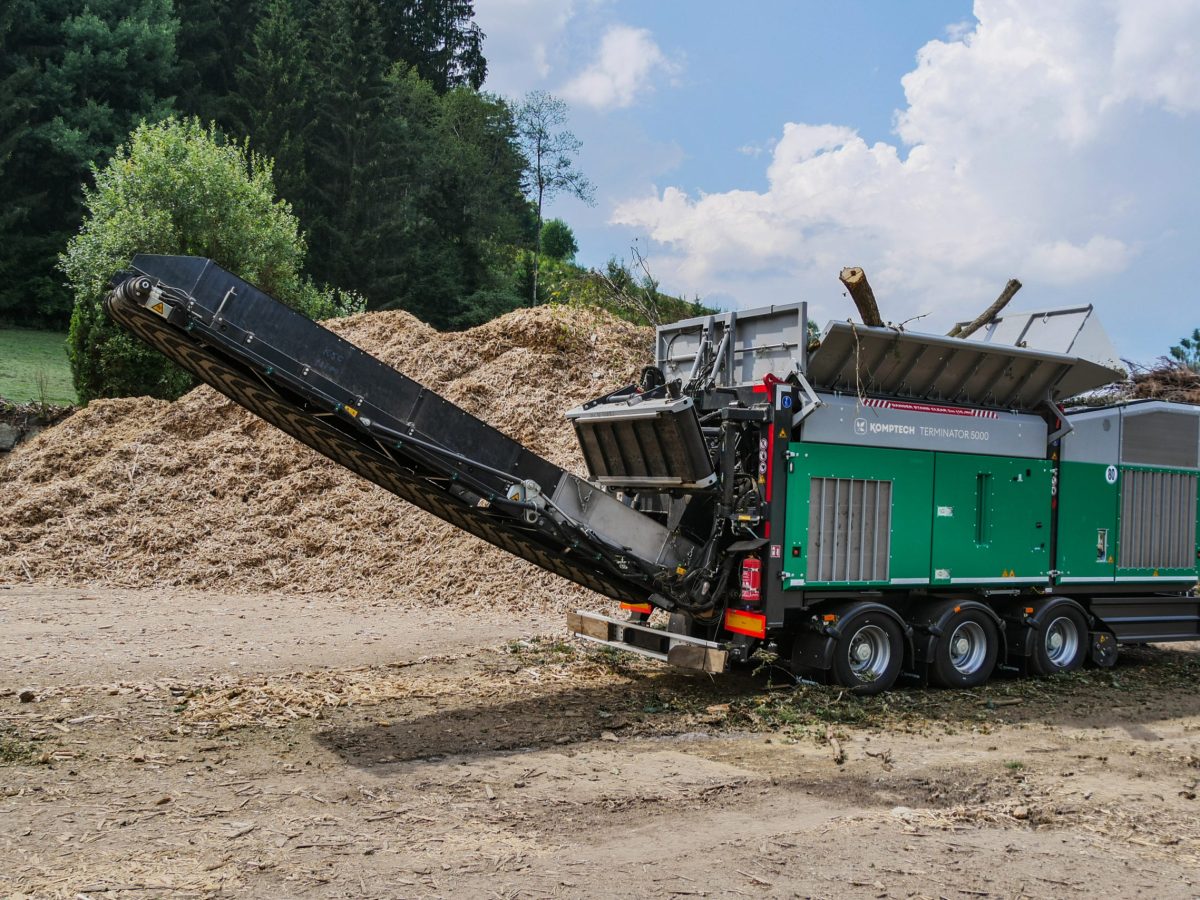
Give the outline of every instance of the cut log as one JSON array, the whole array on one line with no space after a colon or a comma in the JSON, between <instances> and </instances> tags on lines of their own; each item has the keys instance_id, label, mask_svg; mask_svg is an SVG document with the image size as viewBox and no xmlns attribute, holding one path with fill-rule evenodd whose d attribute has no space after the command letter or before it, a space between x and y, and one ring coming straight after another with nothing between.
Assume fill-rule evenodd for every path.
<instances>
[{"instance_id":1,"label":"cut log","mask_svg":"<svg viewBox=\"0 0 1200 900\"><path fill-rule=\"evenodd\" d=\"M881 318L873 291L867 280L864 270L859 267L847 267L842 269L839 278L848 290L858 310L864 325L878 327L884 324Z\"/></svg>"},{"instance_id":2,"label":"cut log","mask_svg":"<svg viewBox=\"0 0 1200 900\"><path fill-rule=\"evenodd\" d=\"M1009 280L1004 289L994 302L982 313L967 325L957 325L949 332L947 336L959 338L965 338L990 322L1003 309L1022 286L1021 282L1015 278Z\"/></svg>"}]
</instances>

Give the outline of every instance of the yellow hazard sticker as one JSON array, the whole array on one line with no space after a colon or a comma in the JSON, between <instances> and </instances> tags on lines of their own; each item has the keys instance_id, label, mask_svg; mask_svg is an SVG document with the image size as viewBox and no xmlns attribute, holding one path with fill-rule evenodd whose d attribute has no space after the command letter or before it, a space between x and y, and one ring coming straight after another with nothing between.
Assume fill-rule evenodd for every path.
<instances>
[{"instance_id":1,"label":"yellow hazard sticker","mask_svg":"<svg viewBox=\"0 0 1200 900\"><path fill-rule=\"evenodd\" d=\"M166 317L165 307L164 302L160 301L150 307L151 311L161 316Z\"/></svg>"}]
</instances>

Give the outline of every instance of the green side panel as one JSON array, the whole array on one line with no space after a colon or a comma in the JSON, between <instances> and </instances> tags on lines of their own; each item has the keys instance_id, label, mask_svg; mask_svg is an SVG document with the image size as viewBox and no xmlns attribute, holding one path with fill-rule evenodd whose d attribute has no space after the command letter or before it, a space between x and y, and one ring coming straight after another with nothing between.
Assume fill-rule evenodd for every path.
<instances>
[{"instance_id":1,"label":"green side panel","mask_svg":"<svg viewBox=\"0 0 1200 900\"><path fill-rule=\"evenodd\" d=\"M927 584L929 576L934 454L929 452L823 444L792 443L790 449L786 526L783 551L785 589Z\"/></svg>"},{"instance_id":2,"label":"green side panel","mask_svg":"<svg viewBox=\"0 0 1200 900\"><path fill-rule=\"evenodd\" d=\"M1170 590L1198 580L1200 567L1200 471L1157 467L1121 465L1119 469L1118 494L1118 539L1116 547L1116 580L1124 585L1143 581L1149 584L1161 583L1165 579L1171 579ZM1126 495L1134 490L1135 479L1156 473L1167 476L1178 486L1185 479L1192 484L1186 497L1162 484L1152 486L1142 484L1140 503L1128 503ZM1131 565L1127 563L1128 556L1139 556L1136 551L1126 552L1125 542L1151 548L1148 555L1159 564L1148 566ZM1176 555L1183 530L1190 539L1186 554L1180 553L1182 565L1166 565L1164 559ZM1195 504L1195 516L1180 506L1187 501Z\"/></svg>"},{"instance_id":3,"label":"green side panel","mask_svg":"<svg viewBox=\"0 0 1200 900\"><path fill-rule=\"evenodd\" d=\"M1019 585L1046 581L1049 568L1052 503L1052 464L1048 461L962 454L936 453L932 535L931 583L936 585L965 584Z\"/></svg>"},{"instance_id":4,"label":"green side panel","mask_svg":"<svg viewBox=\"0 0 1200 900\"><path fill-rule=\"evenodd\" d=\"M1115 576L1120 502L1119 485L1108 465L1098 463L1062 462L1060 469L1058 500L1057 568L1061 571L1060 580L1066 584L1083 580L1098 582L1112 581Z\"/></svg>"}]
</instances>

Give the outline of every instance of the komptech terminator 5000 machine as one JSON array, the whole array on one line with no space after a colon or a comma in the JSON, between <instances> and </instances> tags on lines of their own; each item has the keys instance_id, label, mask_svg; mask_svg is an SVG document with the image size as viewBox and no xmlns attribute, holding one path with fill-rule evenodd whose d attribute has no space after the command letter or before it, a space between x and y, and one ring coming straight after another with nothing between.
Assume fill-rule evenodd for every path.
<instances>
[{"instance_id":1,"label":"komptech terminator 5000 machine","mask_svg":"<svg viewBox=\"0 0 1200 900\"><path fill-rule=\"evenodd\" d=\"M1064 411L1064 400L1122 377L1114 352L1089 307L1002 317L968 341L833 321L811 345L803 303L712 315L657 328L655 359L634 384L565 413L578 435L589 478L565 471L206 259L140 255L116 280L105 304L114 320L216 389L309 446L419 507L551 572L621 601L633 614L626 620L582 611L568 617L576 636L695 669L716 673L762 649L789 661L794 671L871 694L891 687L902 670L950 687L980 685L999 664L1044 674L1115 662L1119 643L1200 638L1197 570L1200 409L1155 401ZM652 628L649 614L666 610L664 625Z\"/></svg>"}]
</instances>

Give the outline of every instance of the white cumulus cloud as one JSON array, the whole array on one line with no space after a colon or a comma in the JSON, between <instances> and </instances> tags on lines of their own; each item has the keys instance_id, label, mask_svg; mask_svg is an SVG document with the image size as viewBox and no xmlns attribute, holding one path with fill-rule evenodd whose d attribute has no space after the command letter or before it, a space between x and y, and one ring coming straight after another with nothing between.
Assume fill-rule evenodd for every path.
<instances>
[{"instance_id":1,"label":"white cumulus cloud","mask_svg":"<svg viewBox=\"0 0 1200 900\"><path fill-rule=\"evenodd\" d=\"M685 293L731 297L746 305L802 298L829 301L816 312L846 316L846 306L837 302L836 272L844 265L865 265L888 317L898 319L928 311L933 325L991 300L1010 275L1048 286L1080 286L1125 270L1162 225L1155 210L1173 203L1171 179L1195 175L1149 171L1137 159L1165 133L1190 121L1200 106L1200 4L1157 0L1061 0L976 0L974 28L953 28L948 39L931 41L919 51L915 68L902 79L907 105L895 114L896 142L867 143L853 128L838 124L786 123L769 160L766 189L691 195L673 186L618 203L611 221L640 230L663 247L654 259L658 277Z\"/></svg>"},{"instance_id":2,"label":"white cumulus cloud","mask_svg":"<svg viewBox=\"0 0 1200 900\"><path fill-rule=\"evenodd\" d=\"M563 86L559 92L565 99L601 110L632 106L639 94L652 88L655 77L662 74L670 75L678 71L678 66L666 57L648 30L622 25L613 25L605 32L593 62Z\"/></svg>"},{"instance_id":3,"label":"white cumulus cloud","mask_svg":"<svg viewBox=\"0 0 1200 900\"><path fill-rule=\"evenodd\" d=\"M478 0L475 5L475 19L485 34L484 54L488 61L488 75L484 88L495 93L517 96L535 88L550 75L569 25L578 10L575 0Z\"/></svg>"}]
</instances>

